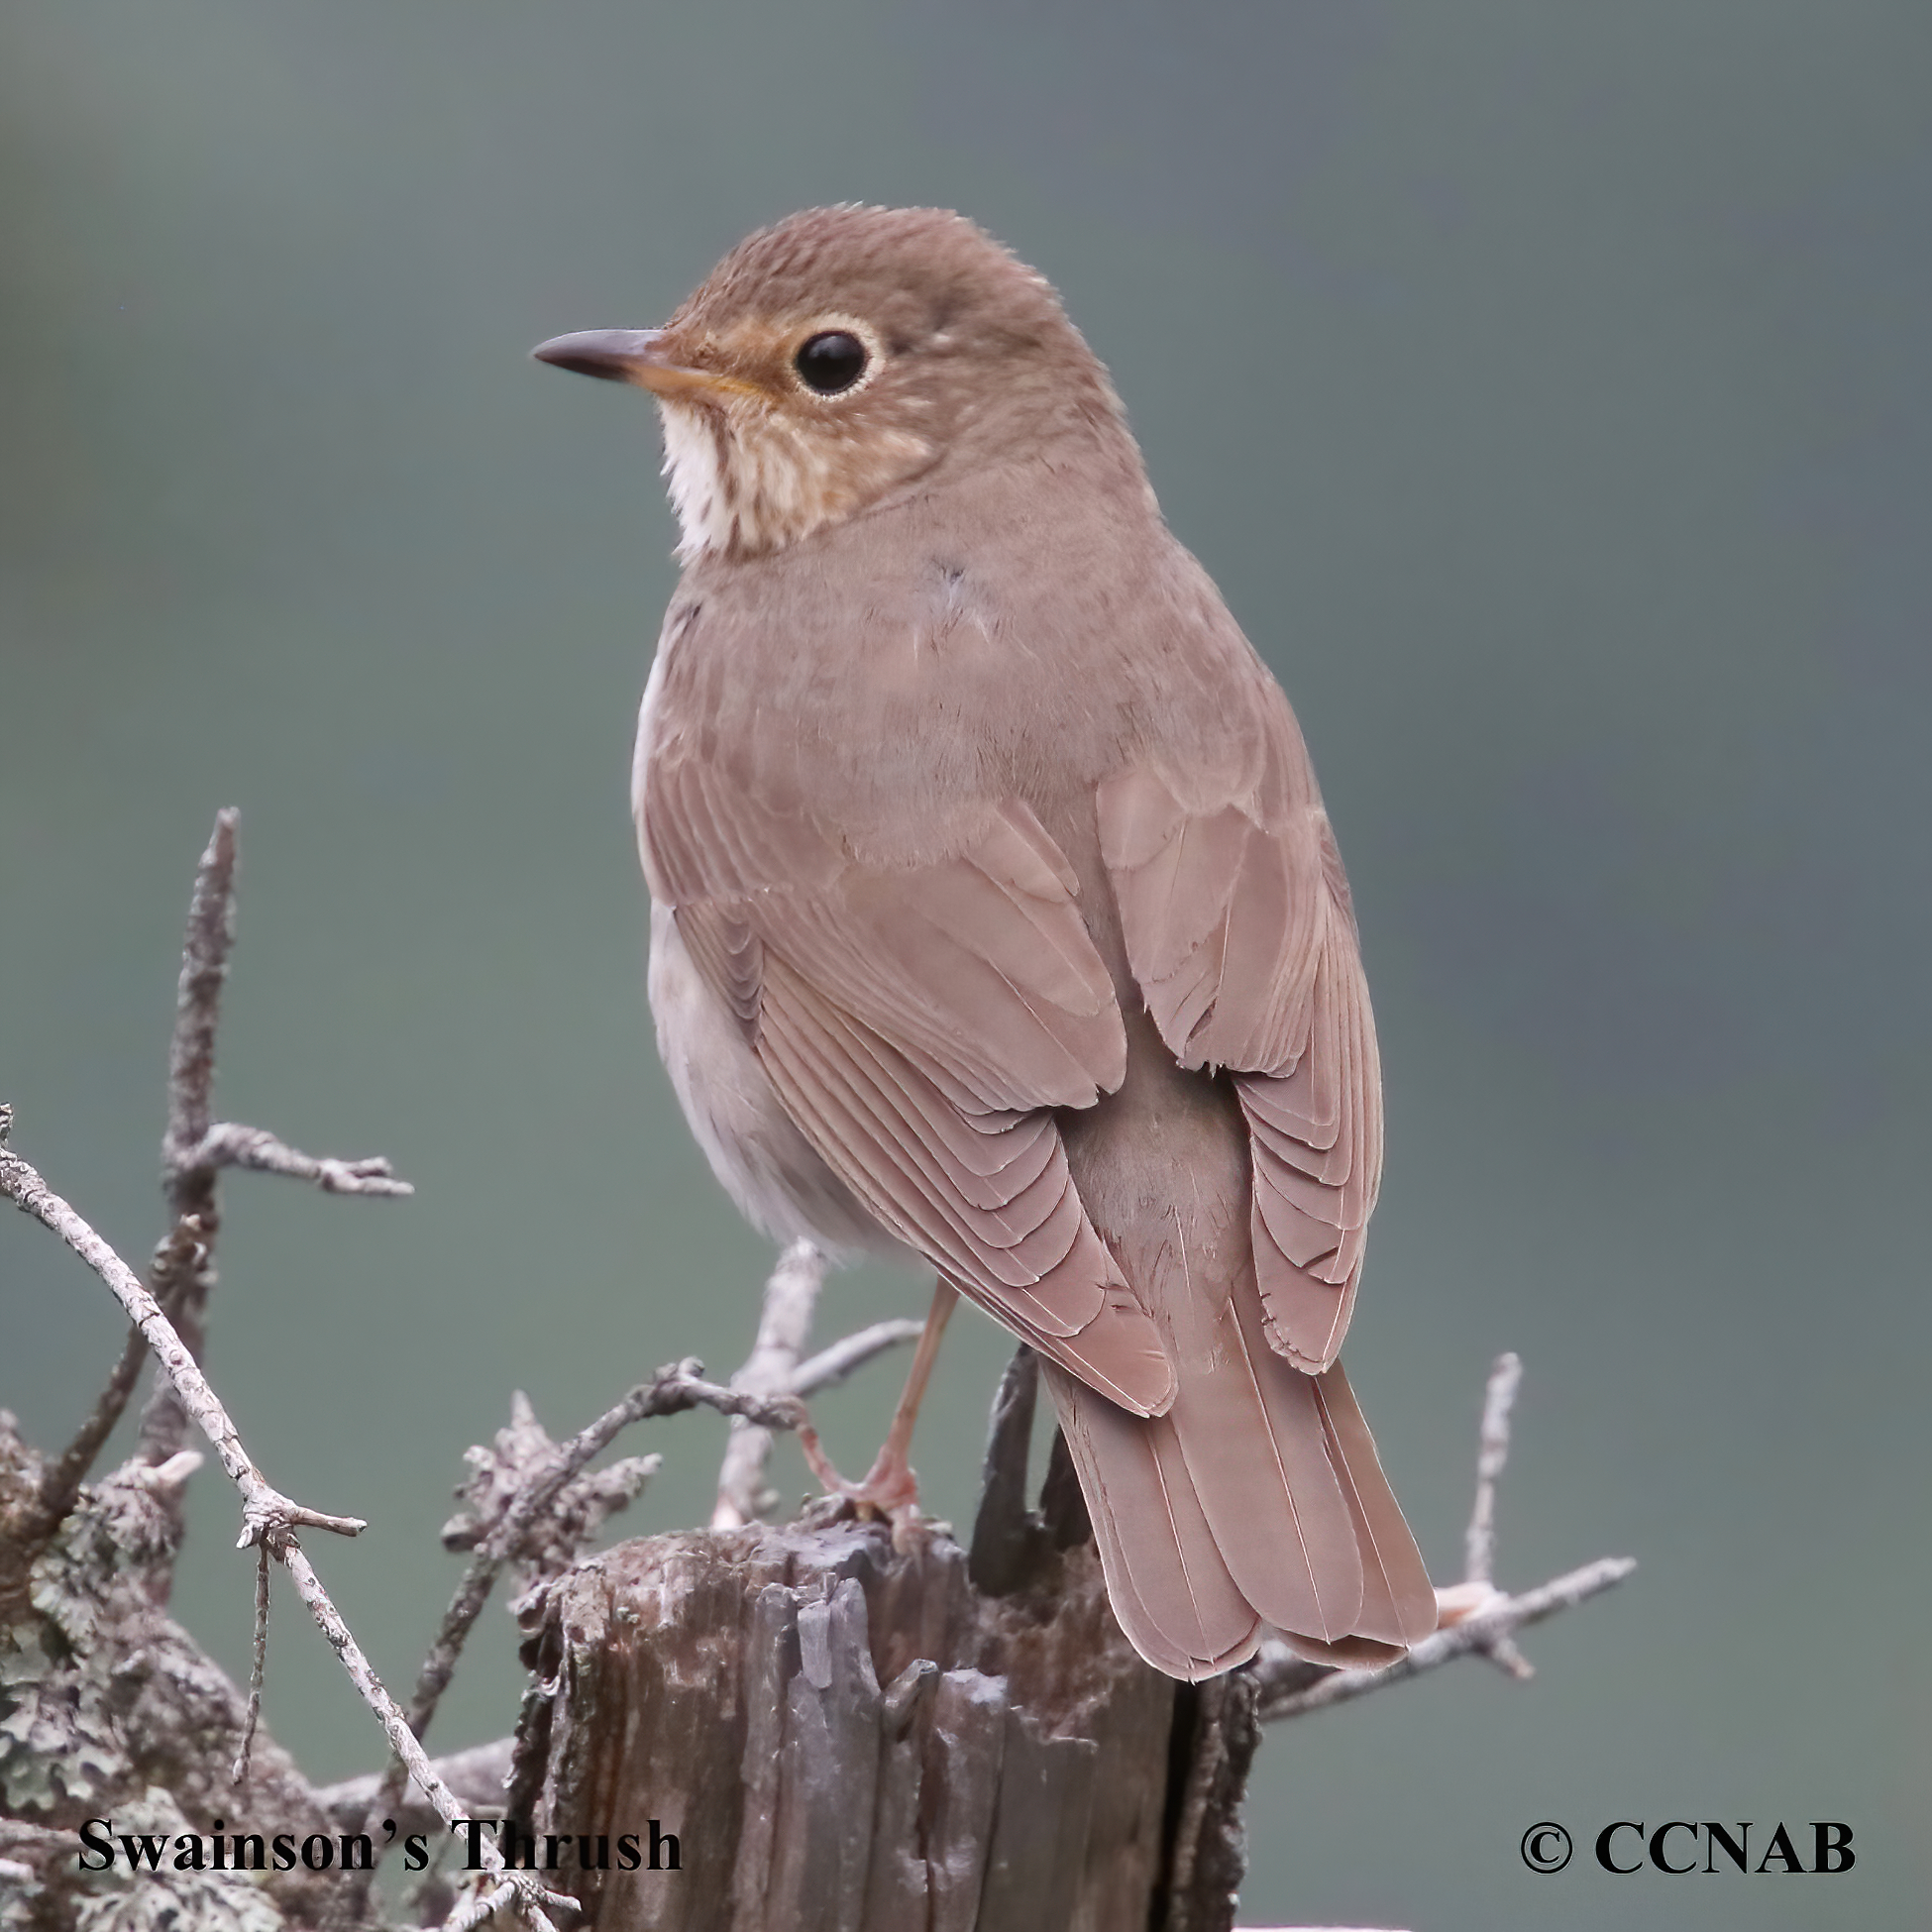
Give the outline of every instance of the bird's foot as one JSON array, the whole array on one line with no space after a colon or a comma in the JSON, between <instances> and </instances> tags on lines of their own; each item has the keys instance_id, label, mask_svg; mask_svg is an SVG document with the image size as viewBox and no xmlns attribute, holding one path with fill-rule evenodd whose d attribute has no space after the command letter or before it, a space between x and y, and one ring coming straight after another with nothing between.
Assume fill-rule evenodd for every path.
<instances>
[{"instance_id":1,"label":"bird's foot","mask_svg":"<svg viewBox=\"0 0 1932 1932\"><path fill-rule=\"evenodd\" d=\"M864 1480L849 1492L860 1509L873 1511L891 1525L894 1548L903 1555L908 1551L922 1520L918 1505L918 1488L916 1474L903 1453L895 1453L890 1444L883 1448Z\"/></svg>"},{"instance_id":2,"label":"bird's foot","mask_svg":"<svg viewBox=\"0 0 1932 1932\"><path fill-rule=\"evenodd\" d=\"M828 1497L837 1497L862 1518L870 1516L885 1520L891 1527L895 1551L905 1554L924 1520L919 1512L917 1478L907 1457L889 1442L880 1451L866 1477L857 1483L843 1477L832 1463L814 1430L807 1427L799 1430L799 1443L808 1464Z\"/></svg>"}]
</instances>

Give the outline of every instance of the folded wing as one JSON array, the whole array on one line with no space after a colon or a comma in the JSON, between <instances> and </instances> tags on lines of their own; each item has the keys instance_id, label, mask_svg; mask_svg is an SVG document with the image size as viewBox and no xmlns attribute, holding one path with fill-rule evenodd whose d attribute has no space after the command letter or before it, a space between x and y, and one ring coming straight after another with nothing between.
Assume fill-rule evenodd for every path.
<instances>
[{"instance_id":1,"label":"folded wing","mask_svg":"<svg viewBox=\"0 0 1932 1932\"><path fill-rule=\"evenodd\" d=\"M1101 846L1119 903L1129 965L1163 1040L1183 1066L1232 1070L1249 1134L1253 1178L1251 1228L1257 1281L1269 1344L1307 1371L1319 1371L1337 1358L1351 1310L1383 1154L1380 1082L1374 1030L1345 879L1298 738L1288 724L1271 746L1263 776L1227 796L1191 799L1150 763L1128 767L1099 787Z\"/></svg>"},{"instance_id":2,"label":"folded wing","mask_svg":"<svg viewBox=\"0 0 1932 1932\"><path fill-rule=\"evenodd\" d=\"M917 864L863 864L799 814L768 812L698 760L661 760L647 779L642 825L647 865L699 973L736 1016L787 1110L834 1171L888 1230L928 1256L961 1290L1095 1389L1137 1415L1159 1414L1173 1401L1174 1376L1159 1337L1082 1208L1050 1109L1088 1107L1124 1078L1127 1043L1113 986L1076 908L1074 875L1031 811L1020 803L982 804L937 832Z\"/></svg>"}]
</instances>

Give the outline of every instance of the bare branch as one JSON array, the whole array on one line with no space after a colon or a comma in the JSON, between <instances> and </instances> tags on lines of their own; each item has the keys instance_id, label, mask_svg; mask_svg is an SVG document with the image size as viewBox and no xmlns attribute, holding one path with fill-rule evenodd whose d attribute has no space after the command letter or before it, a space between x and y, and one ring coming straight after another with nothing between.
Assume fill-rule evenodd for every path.
<instances>
[{"instance_id":1,"label":"bare branch","mask_svg":"<svg viewBox=\"0 0 1932 1932\"><path fill-rule=\"evenodd\" d=\"M704 1406L751 1420L769 1429L791 1429L805 1435L809 1427L803 1404L791 1396L765 1397L703 1381L699 1361L689 1359L662 1368L576 1436L555 1447L549 1468L536 1472L480 1545L445 1616L443 1627L418 1679L411 1715L426 1724L449 1680L456 1659L503 1564L523 1547L534 1521L552 1504L564 1487L633 1422Z\"/></svg>"},{"instance_id":2,"label":"bare branch","mask_svg":"<svg viewBox=\"0 0 1932 1932\"><path fill-rule=\"evenodd\" d=\"M311 1156L287 1145L268 1130L233 1123L220 1123L209 1128L187 1157L183 1172L214 1172L229 1167L275 1174L316 1184L324 1193L401 1198L413 1195L413 1185L394 1177L390 1162L381 1156L351 1160Z\"/></svg>"},{"instance_id":3,"label":"bare branch","mask_svg":"<svg viewBox=\"0 0 1932 1932\"><path fill-rule=\"evenodd\" d=\"M1496 1483L1506 1465L1510 1442L1510 1417L1522 1374L1522 1362L1517 1354L1507 1351L1497 1357L1488 1380L1480 1430L1476 1487L1472 1512L1465 1539L1465 1580L1472 1583L1493 1581L1495 1545L1494 1504Z\"/></svg>"},{"instance_id":4,"label":"bare branch","mask_svg":"<svg viewBox=\"0 0 1932 1932\"><path fill-rule=\"evenodd\" d=\"M442 1529L445 1549L471 1552L485 1541L531 1481L546 1477L557 1450L523 1391L512 1391L510 1424L497 1432L488 1448L473 1448L464 1453L473 1473L458 1492L465 1505ZM525 1564L536 1579L560 1573L594 1537L608 1516L629 1506L661 1466L661 1455L627 1457L602 1468L581 1472L556 1493L547 1509L532 1521L520 1544L507 1557Z\"/></svg>"},{"instance_id":5,"label":"bare branch","mask_svg":"<svg viewBox=\"0 0 1932 1932\"><path fill-rule=\"evenodd\" d=\"M258 1547L253 1652L247 1708L241 1741L231 1773L231 1781L238 1786L247 1782L253 1747L259 1723L265 1677L269 1607L269 1550L265 1540Z\"/></svg>"},{"instance_id":6,"label":"bare branch","mask_svg":"<svg viewBox=\"0 0 1932 1932\"><path fill-rule=\"evenodd\" d=\"M324 1514L294 1503L268 1484L248 1455L233 1423L170 1321L150 1292L103 1237L26 1162L4 1144L4 1127L11 1122L11 1108L0 1121L0 1192L58 1236L106 1283L154 1351L187 1415L201 1428L244 1500L244 1528L239 1547L248 1547L264 1539L284 1540L298 1527L310 1526L353 1537L367 1526L362 1520Z\"/></svg>"},{"instance_id":7,"label":"bare branch","mask_svg":"<svg viewBox=\"0 0 1932 1932\"><path fill-rule=\"evenodd\" d=\"M826 1272L827 1258L810 1240L803 1237L787 1246L766 1285L758 1330L750 1356L731 1379L731 1387L762 1395L776 1395L790 1389L810 1329L813 1310ZM711 1529L738 1528L757 1519L763 1502L763 1480L772 1441L771 1433L740 1417L733 1421L721 1469Z\"/></svg>"},{"instance_id":8,"label":"bare branch","mask_svg":"<svg viewBox=\"0 0 1932 1932\"><path fill-rule=\"evenodd\" d=\"M507 1737L431 1760L437 1774L467 1808L467 1816L500 1809L511 1763L513 1740ZM316 1800L345 1831L360 1828L384 1786L384 1775L373 1771L315 1790ZM399 1833L431 1829L438 1821L421 1788L412 1783L398 1793L397 1808L383 1813L397 1818Z\"/></svg>"},{"instance_id":9,"label":"bare branch","mask_svg":"<svg viewBox=\"0 0 1932 1932\"><path fill-rule=\"evenodd\" d=\"M532 1477L480 1546L446 1616L439 1651L450 1639L449 1668L502 1565L521 1550L536 1519L553 1504L560 1492L625 1429L637 1421L680 1413L702 1405L774 1430L789 1429L804 1436L811 1433L803 1403L790 1395L765 1396L704 1381L701 1362L691 1358L663 1367L576 1436L555 1448L549 1469ZM427 1690L429 1710L448 1682L448 1668L434 1673L427 1663L415 1700L421 1705Z\"/></svg>"},{"instance_id":10,"label":"bare branch","mask_svg":"<svg viewBox=\"0 0 1932 1932\"><path fill-rule=\"evenodd\" d=\"M413 1192L379 1159L339 1161L305 1156L263 1129L212 1122L216 1035L234 936L239 812L231 806L218 812L209 844L199 862L187 920L169 1059L167 1118L162 1139L162 1175L173 1230L158 1250L151 1283L194 1361L203 1357L206 1302L217 1280L213 1249L219 1230L218 1176L224 1167L243 1167L291 1175L331 1192L396 1196ZM143 1418L140 1453L149 1462L161 1463L185 1442L188 1420L170 1375L159 1373Z\"/></svg>"},{"instance_id":11,"label":"bare branch","mask_svg":"<svg viewBox=\"0 0 1932 1932\"><path fill-rule=\"evenodd\" d=\"M14 1541L29 1556L47 1543L69 1515L97 1457L125 1412L149 1353L148 1342L137 1326L131 1326L120 1357L92 1411L60 1456L44 1473L36 1506L17 1528ZM201 1230L193 1218L176 1224L158 1246L149 1272L158 1304L174 1320L170 1293L161 1284L177 1285L195 1264ZM1 1110L0 1142L5 1140L4 1125L11 1122L11 1110Z\"/></svg>"},{"instance_id":12,"label":"bare branch","mask_svg":"<svg viewBox=\"0 0 1932 1932\"><path fill-rule=\"evenodd\" d=\"M168 1066L168 1110L162 1144L163 1170L171 1187L194 1167L190 1156L210 1128L216 1038L221 999L234 938L234 890L239 812L232 806L218 812L211 838L198 866L186 930ZM193 1209L175 1202L176 1216Z\"/></svg>"},{"instance_id":13,"label":"bare branch","mask_svg":"<svg viewBox=\"0 0 1932 1932\"><path fill-rule=\"evenodd\" d=\"M1440 1622L1444 1625L1457 1623L1494 1602L1501 1596L1493 1581L1495 1542L1494 1503L1496 1485L1508 1460L1512 1409L1521 1380L1522 1366L1519 1356L1507 1351L1495 1358L1487 1383L1479 1433L1477 1475L1470 1522L1465 1537L1465 1575L1462 1583L1438 1592ZM1506 1632L1481 1649L1482 1656L1505 1674L1524 1682L1534 1675L1534 1667Z\"/></svg>"},{"instance_id":14,"label":"bare branch","mask_svg":"<svg viewBox=\"0 0 1932 1932\"><path fill-rule=\"evenodd\" d=\"M167 1111L161 1148L162 1179L174 1232L158 1251L153 1286L179 1330L188 1354L198 1362L203 1352L205 1305L217 1279L212 1252L219 1223L215 1170L185 1163L210 1127L218 1017L234 938L238 811L229 806L217 813L212 835L198 865L187 920L168 1062ZM159 1371L142 1420L140 1454L150 1463L161 1463L187 1441L188 1419L169 1376Z\"/></svg>"},{"instance_id":15,"label":"bare branch","mask_svg":"<svg viewBox=\"0 0 1932 1932\"><path fill-rule=\"evenodd\" d=\"M210 1174L206 1188L200 1191L201 1211L179 1212L157 1248L150 1269L150 1289L176 1327L195 1361L200 1359L204 1347L206 1303L216 1280L213 1243L219 1225L217 1194ZM138 1455L151 1462L162 1461L188 1439L188 1418L165 1372L157 1371L141 1421ZM168 1187L170 1201L183 1190Z\"/></svg>"},{"instance_id":16,"label":"bare branch","mask_svg":"<svg viewBox=\"0 0 1932 1932\"><path fill-rule=\"evenodd\" d=\"M498 1909L512 1898L515 1889L506 1879L460 1902L442 1922L440 1932L471 1932L493 1917Z\"/></svg>"},{"instance_id":17,"label":"bare branch","mask_svg":"<svg viewBox=\"0 0 1932 1932\"><path fill-rule=\"evenodd\" d=\"M62 1453L44 1473L36 1506L17 1531L17 1540L27 1552L40 1548L66 1519L97 1456L124 1412L148 1355L148 1343L138 1328L131 1327L121 1355L91 1413Z\"/></svg>"},{"instance_id":18,"label":"bare branch","mask_svg":"<svg viewBox=\"0 0 1932 1932\"><path fill-rule=\"evenodd\" d=\"M298 1505L268 1485L249 1456L232 1420L198 1366L202 1315L213 1280L212 1243L218 1226L216 1178L222 1167L239 1166L305 1179L330 1192L407 1195L385 1160L317 1160L263 1130L210 1122L215 1038L232 940L236 812L224 810L199 867L187 929L169 1061L169 1105L161 1152L173 1227L156 1256L155 1278L169 1307L137 1278L107 1241L25 1160L5 1146L13 1110L0 1105L0 1192L61 1238L105 1281L135 1326L133 1338L96 1409L42 1490L38 1511L57 1525L126 1402L146 1347L158 1356L158 1389L144 1422L141 1466L176 1485L199 1458L180 1449L187 1421L199 1425L243 1498L242 1544L258 1548L254 1670L233 1780L246 1780L259 1718L265 1665L270 1556L284 1563L309 1611L385 1732L392 1750L447 1825L463 1814L459 1802L431 1766L398 1706L387 1696L295 1539L306 1526L354 1536L365 1524ZM549 1927L545 1904L575 1912L576 1903L515 1873L488 1897L489 1912L512 1899L532 1924ZM710 1396L692 1365L674 1377L661 1398L675 1408ZM484 1864L501 1872L500 1853L486 1846ZM608 1479L590 1501L610 1507Z\"/></svg>"},{"instance_id":19,"label":"bare branch","mask_svg":"<svg viewBox=\"0 0 1932 1932\"><path fill-rule=\"evenodd\" d=\"M188 1415L201 1427L245 1502L242 1546L258 1545L284 1564L304 1602L399 1757L447 1825L464 1814L457 1799L436 1773L401 1711L382 1686L294 1538L296 1529L311 1526L353 1536L366 1526L361 1520L330 1516L291 1502L263 1478L244 1449L235 1426L153 1296L106 1241L21 1158L3 1145L12 1111L0 1108L0 1191L65 1241L104 1280L143 1333ZM698 1381L695 1363L679 1365L646 1387L665 1405L657 1414L719 1397L735 1413L746 1400ZM512 1875L524 1912L536 1922L547 1925L539 1904L576 1907L523 1875ZM485 1842L485 1865L500 1869L500 1853Z\"/></svg>"},{"instance_id":20,"label":"bare branch","mask_svg":"<svg viewBox=\"0 0 1932 1932\"><path fill-rule=\"evenodd\" d=\"M442 1923L439 1932L469 1932L490 1920L506 1905L516 1904L534 1925L549 1926L549 1920L531 1902L532 1896L574 1912L582 1909L577 1900L562 1894L547 1891L518 1874L499 1880L459 1903Z\"/></svg>"},{"instance_id":21,"label":"bare branch","mask_svg":"<svg viewBox=\"0 0 1932 1932\"><path fill-rule=\"evenodd\" d=\"M867 1362L890 1349L916 1342L923 1329L923 1323L902 1317L878 1322L827 1346L800 1365L788 1385L790 1393L802 1399L838 1385Z\"/></svg>"},{"instance_id":22,"label":"bare branch","mask_svg":"<svg viewBox=\"0 0 1932 1932\"><path fill-rule=\"evenodd\" d=\"M368 1705L376 1715L392 1749L447 1827L467 1815L460 1800L436 1771L398 1705L387 1693L298 1545L290 1539L278 1553L303 1601ZM576 1912L576 1901L546 1889L533 1876L510 1874L507 1881L519 1891L521 1907L534 1924L548 1926L541 1904ZM486 1837L479 1842L486 1870L502 1872L501 1853Z\"/></svg>"},{"instance_id":23,"label":"bare branch","mask_svg":"<svg viewBox=\"0 0 1932 1932\"><path fill-rule=\"evenodd\" d=\"M628 1458L597 1471L576 1474L553 1491L548 1507L528 1517L513 1543L497 1543L509 1516L532 1486L549 1483L559 1454L523 1392L512 1393L510 1424L496 1434L490 1446L466 1452L473 1473L459 1493L469 1505L446 1524L441 1537L447 1549L475 1551L483 1545L498 1553L485 1561L472 1561L416 1681L408 1721L413 1735L423 1737L502 1561L518 1560L528 1564L537 1580L562 1572L611 1512L629 1505L662 1463L658 1455ZM373 1779L364 1829L374 1841L380 1825L403 1797L408 1772L394 1758L379 1779ZM348 1881L349 1916L358 1916L374 1879L374 1864Z\"/></svg>"},{"instance_id":24,"label":"bare branch","mask_svg":"<svg viewBox=\"0 0 1932 1932\"><path fill-rule=\"evenodd\" d=\"M1505 1596L1453 1626L1440 1630L1413 1647L1405 1657L1384 1668L1329 1671L1310 1687L1277 1695L1271 1672L1261 1668L1255 1673L1261 1685L1260 1716L1264 1722L1287 1718L1349 1700L1407 1680L1469 1653L1481 1651L1520 1629L1573 1607L1621 1582L1638 1568L1634 1558L1606 1556L1516 1597Z\"/></svg>"}]
</instances>

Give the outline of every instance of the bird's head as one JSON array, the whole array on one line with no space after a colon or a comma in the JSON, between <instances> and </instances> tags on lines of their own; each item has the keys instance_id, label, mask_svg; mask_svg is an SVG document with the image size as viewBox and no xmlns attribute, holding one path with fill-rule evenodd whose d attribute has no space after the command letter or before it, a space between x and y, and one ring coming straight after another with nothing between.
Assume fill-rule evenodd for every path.
<instances>
[{"instance_id":1,"label":"bird's head","mask_svg":"<svg viewBox=\"0 0 1932 1932\"><path fill-rule=\"evenodd\" d=\"M1072 427L1121 429L1119 406L1105 373L1068 320L1051 286L966 219L946 211L844 206L801 212L740 242L660 330L588 332L557 337L532 352L545 363L649 389L661 405L669 485L682 530L681 556L744 557L774 550L858 513L949 462L1014 460L1038 451Z\"/></svg>"}]
</instances>

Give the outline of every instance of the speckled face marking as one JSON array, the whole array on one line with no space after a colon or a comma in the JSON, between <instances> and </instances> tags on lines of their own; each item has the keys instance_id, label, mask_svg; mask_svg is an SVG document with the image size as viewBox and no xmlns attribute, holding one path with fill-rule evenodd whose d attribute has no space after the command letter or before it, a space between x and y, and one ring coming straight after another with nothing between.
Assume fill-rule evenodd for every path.
<instances>
[{"instance_id":1,"label":"speckled face marking","mask_svg":"<svg viewBox=\"0 0 1932 1932\"><path fill-rule=\"evenodd\" d=\"M753 318L687 344L667 331L666 348L683 366L730 378L713 388L692 387L660 395L668 487L681 529L679 556L687 562L705 554L741 557L776 550L841 518L923 468L935 454L930 440L867 405L891 373L891 355L875 328L858 316L819 314L779 322ZM912 397L891 413L903 419Z\"/></svg>"}]
</instances>

